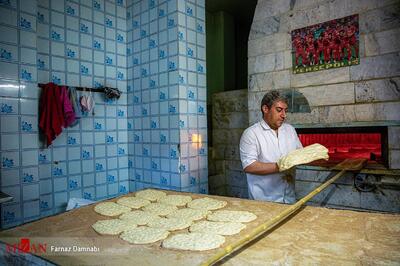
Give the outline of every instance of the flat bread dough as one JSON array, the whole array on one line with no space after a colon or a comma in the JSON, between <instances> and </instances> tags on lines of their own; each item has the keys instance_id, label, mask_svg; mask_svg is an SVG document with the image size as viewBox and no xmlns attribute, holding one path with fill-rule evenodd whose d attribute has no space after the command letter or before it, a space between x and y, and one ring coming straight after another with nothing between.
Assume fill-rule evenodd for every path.
<instances>
[{"instance_id":1,"label":"flat bread dough","mask_svg":"<svg viewBox=\"0 0 400 266\"><path fill-rule=\"evenodd\" d=\"M131 210L131 208L124 206L118 204L113 202L103 202L96 205L95 204L94 211L102 215L109 216L115 216L119 215L123 213L130 212Z\"/></svg>"},{"instance_id":2,"label":"flat bread dough","mask_svg":"<svg viewBox=\"0 0 400 266\"><path fill-rule=\"evenodd\" d=\"M144 207L143 210L146 211L153 213L160 216L166 216L179 209L176 206L159 203L151 203L151 204Z\"/></svg>"},{"instance_id":3,"label":"flat bread dough","mask_svg":"<svg viewBox=\"0 0 400 266\"><path fill-rule=\"evenodd\" d=\"M227 202L226 201L216 200L211 198L206 197L202 198L196 199L188 203L188 207L193 209L197 209L214 210L222 208L226 206L227 204Z\"/></svg>"},{"instance_id":4,"label":"flat bread dough","mask_svg":"<svg viewBox=\"0 0 400 266\"><path fill-rule=\"evenodd\" d=\"M177 234L167 239L165 239L162 243L163 248L174 249L185 250L202 251L209 250L218 248L225 242L225 238L223 236L214 234L194 233L186 233L182 234Z\"/></svg>"},{"instance_id":5,"label":"flat bread dough","mask_svg":"<svg viewBox=\"0 0 400 266\"><path fill-rule=\"evenodd\" d=\"M280 158L277 163L280 171L284 171L289 169L294 166L308 163L317 160L322 159L329 160L328 149L321 144L315 143L304 148L295 150Z\"/></svg>"},{"instance_id":6,"label":"flat bread dough","mask_svg":"<svg viewBox=\"0 0 400 266\"><path fill-rule=\"evenodd\" d=\"M167 194L165 192L152 189L147 189L145 190L144 190L136 192L135 196L141 198L146 199L150 201L156 201L163 197L165 197Z\"/></svg>"},{"instance_id":7,"label":"flat bread dough","mask_svg":"<svg viewBox=\"0 0 400 266\"><path fill-rule=\"evenodd\" d=\"M219 210L207 216L207 220L211 221L226 222L236 222L243 223L250 222L256 219L257 217L256 215L250 212L246 211L223 210L222 210Z\"/></svg>"},{"instance_id":8,"label":"flat bread dough","mask_svg":"<svg viewBox=\"0 0 400 266\"><path fill-rule=\"evenodd\" d=\"M208 214L212 213L210 211L202 209L198 209L182 208L184 209L179 209L176 211L166 216L169 218L177 218L182 219L196 221L194 220L199 220L205 218Z\"/></svg>"},{"instance_id":9,"label":"flat bread dough","mask_svg":"<svg viewBox=\"0 0 400 266\"><path fill-rule=\"evenodd\" d=\"M100 220L93 224L92 227L94 230L100 234L105 235L117 235L126 230L132 229L136 227L137 227L137 225L128 221L124 221L119 219L112 219L108 220Z\"/></svg>"},{"instance_id":10,"label":"flat bread dough","mask_svg":"<svg viewBox=\"0 0 400 266\"><path fill-rule=\"evenodd\" d=\"M153 228L141 226L130 230L124 231L120 236L120 238L130 243L135 244L147 244L156 242L164 239L169 235L169 231L168 231L164 229L157 228Z\"/></svg>"},{"instance_id":11,"label":"flat bread dough","mask_svg":"<svg viewBox=\"0 0 400 266\"><path fill-rule=\"evenodd\" d=\"M146 225L151 221L159 218L159 216L153 213L139 210L135 210L135 211L128 212L123 214L119 217L119 219L128 221L135 224L140 225Z\"/></svg>"},{"instance_id":12,"label":"flat bread dough","mask_svg":"<svg viewBox=\"0 0 400 266\"><path fill-rule=\"evenodd\" d=\"M182 195L167 195L167 196L160 199L159 200L160 203L177 206L181 207L186 206L186 204L192 201L192 199L190 196Z\"/></svg>"},{"instance_id":13,"label":"flat bread dough","mask_svg":"<svg viewBox=\"0 0 400 266\"><path fill-rule=\"evenodd\" d=\"M136 197L123 197L117 200L117 204L118 204L129 207L134 209L138 209L150 204L151 202L148 200L142 198Z\"/></svg>"},{"instance_id":14,"label":"flat bread dough","mask_svg":"<svg viewBox=\"0 0 400 266\"><path fill-rule=\"evenodd\" d=\"M204 221L200 221L190 226L189 231L192 232L197 232L210 234L227 235L233 235L238 233L246 227L247 226L243 224L238 222L220 222Z\"/></svg>"},{"instance_id":15,"label":"flat bread dough","mask_svg":"<svg viewBox=\"0 0 400 266\"><path fill-rule=\"evenodd\" d=\"M181 230L187 228L192 225L192 221L190 220L181 219L177 218L161 218L160 216L160 218L152 220L147 224L147 226L155 228L159 228L164 229L170 231Z\"/></svg>"}]
</instances>

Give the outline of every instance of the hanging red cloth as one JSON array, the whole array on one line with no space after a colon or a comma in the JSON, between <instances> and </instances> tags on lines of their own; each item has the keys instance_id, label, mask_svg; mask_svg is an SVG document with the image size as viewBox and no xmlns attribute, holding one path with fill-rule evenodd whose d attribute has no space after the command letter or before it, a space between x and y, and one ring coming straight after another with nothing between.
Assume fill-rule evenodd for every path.
<instances>
[{"instance_id":1,"label":"hanging red cloth","mask_svg":"<svg viewBox=\"0 0 400 266\"><path fill-rule=\"evenodd\" d=\"M66 87L61 87L53 83L48 83L41 88L43 89L40 100L39 114L40 116L39 123L39 127L41 131L46 137L46 147L50 146L56 137L61 134L62 128L71 125L75 120L75 114L72 107L71 103L67 95Z\"/></svg>"}]
</instances>

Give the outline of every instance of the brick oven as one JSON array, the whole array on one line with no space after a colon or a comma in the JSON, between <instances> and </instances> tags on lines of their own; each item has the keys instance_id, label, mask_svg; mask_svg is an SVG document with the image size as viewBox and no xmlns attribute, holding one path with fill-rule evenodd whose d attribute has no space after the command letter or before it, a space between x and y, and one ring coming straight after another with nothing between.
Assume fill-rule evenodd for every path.
<instances>
[{"instance_id":1,"label":"brick oven","mask_svg":"<svg viewBox=\"0 0 400 266\"><path fill-rule=\"evenodd\" d=\"M248 75L247 106L242 102L246 95L243 91L221 93L215 96L221 104L213 104L213 123L219 127L213 132L213 151L210 157L210 169L215 169L214 178L210 177L211 190L218 194L222 191L231 196L247 197L246 178L240 164L238 141L243 130L261 119L260 104L263 95L269 90L278 90L289 98L290 111L286 121L295 127L304 146L317 142L329 148L330 161L320 161L297 167L296 180L296 193L299 200L334 174L330 167L343 159L359 157L368 159L368 164L363 170L355 174L349 172L327 189L312 199L309 204L328 207L375 211L400 212L400 44L396 40L400 37L399 10L397 4L390 1L377 2L356 0L344 3L340 1L280 1L260 0L257 4L248 40ZM298 74L293 74L292 46L290 34L293 30L356 14L359 16L359 64L338 68ZM246 110L231 107L242 106L247 109L248 118L242 113Z\"/></svg>"},{"instance_id":2,"label":"brick oven","mask_svg":"<svg viewBox=\"0 0 400 266\"><path fill-rule=\"evenodd\" d=\"M399 12L398 5L389 1L378 2L354 0L345 3L338 1L258 1L249 36L248 47L248 104L249 126L261 119L259 104L264 94L268 91L274 89L288 95L290 99L290 113L286 121L295 127L303 144L307 145L317 142L329 148L330 160L297 167L296 190L299 199L335 174L328 168L344 158L360 157L369 159L367 167L357 174L348 173L332 186L311 200L310 204L364 210L400 212L400 52L400 46L394 40L400 36ZM292 46L290 33L294 30L355 14L359 16L359 64L338 68L298 74L293 73Z\"/></svg>"}]
</instances>

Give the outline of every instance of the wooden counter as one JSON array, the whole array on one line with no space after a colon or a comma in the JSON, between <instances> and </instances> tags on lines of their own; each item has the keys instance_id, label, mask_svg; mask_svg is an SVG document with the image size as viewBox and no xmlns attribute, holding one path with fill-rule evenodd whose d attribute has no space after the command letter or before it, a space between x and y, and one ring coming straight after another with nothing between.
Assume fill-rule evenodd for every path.
<instances>
[{"instance_id":1,"label":"wooden counter","mask_svg":"<svg viewBox=\"0 0 400 266\"><path fill-rule=\"evenodd\" d=\"M307 206L277 228L251 244L239 252L223 261L224 265L261 265L272 264L307 265L311 264L332 265L400 264L400 215L369 213L311 207ZM211 255L215 254L216 250L202 252L169 250L160 247L160 242L147 245L135 245L127 243L116 236L100 236L90 227L96 220L108 218L94 212L92 205L64 213L0 232L0 240L7 243L18 243L22 237L30 238L31 243L47 243L47 252L39 256L56 263L63 265L181 265L198 265ZM228 201L228 205L223 209L246 210L255 213L258 217L255 221L248 223L246 229L237 235L227 237L224 246L231 243L252 230L256 226L266 221L283 210L288 205L214 196L211 197ZM101 252L65 252L55 253L50 251L50 246L74 246L91 247L96 246ZM172 191L165 191L169 194L187 194L196 199L205 195L182 193Z\"/></svg>"}]
</instances>

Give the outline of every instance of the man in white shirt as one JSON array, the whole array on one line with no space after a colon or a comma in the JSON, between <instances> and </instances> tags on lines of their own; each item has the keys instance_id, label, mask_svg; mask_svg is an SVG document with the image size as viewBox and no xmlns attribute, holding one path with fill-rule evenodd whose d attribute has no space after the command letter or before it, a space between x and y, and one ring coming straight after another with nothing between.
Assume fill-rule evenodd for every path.
<instances>
[{"instance_id":1,"label":"man in white shirt","mask_svg":"<svg viewBox=\"0 0 400 266\"><path fill-rule=\"evenodd\" d=\"M240 142L240 154L243 168L247 176L249 199L279 202L284 203L295 203L294 178L294 171L279 172L277 162L279 158L286 155L291 151L303 147L294 128L290 125L284 122L288 109L287 99L280 95L278 91L271 91L265 94L261 102L261 111L263 115L263 119L246 129L242 135Z\"/></svg>"}]
</instances>

